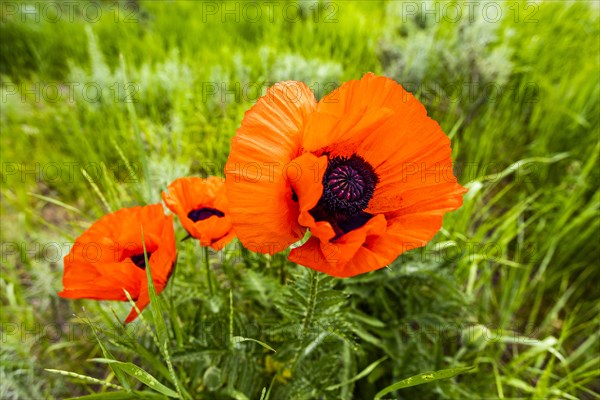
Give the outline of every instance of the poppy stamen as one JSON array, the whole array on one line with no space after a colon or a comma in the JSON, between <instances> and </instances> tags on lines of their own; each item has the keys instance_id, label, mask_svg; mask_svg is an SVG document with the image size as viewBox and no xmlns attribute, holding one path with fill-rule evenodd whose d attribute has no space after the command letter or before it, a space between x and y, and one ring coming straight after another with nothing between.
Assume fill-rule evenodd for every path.
<instances>
[{"instance_id":1,"label":"poppy stamen","mask_svg":"<svg viewBox=\"0 0 600 400\"><path fill-rule=\"evenodd\" d=\"M203 207L193 210L188 213L188 218L195 222L204 220L209 218L213 216L216 216L220 218L226 216L223 212L217 209L208 207Z\"/></svg>"},{"instance_id":2,"label":"poppy stamen","mask_svg":"<svg viewBox=\"0 0 600 400\"><path fill-rule=\"evenodd\" d=\"M366 209L374 193L375 187L379 180L372 166L359 155L355 154L349 157L336 156L330 159L322 181L323 185L323 194L320 202L325 211L332 214L341 214L347 216L355 215Z\"/></svg>"},{"instance_id":3,"label":"poppy stamen","mask_svg":"<svg viewBox=\"0 0 600 400\"><path fill-rule=\"evenodd\" d=\"M144 253L140 253L142 254L137 254L130 257L131 261L139 268L143 270L147 269L146 268L146 264L145 260ZM147 256L149 262L151 257L152 253L147 253L146 252Z\"/></svg>"},{"instance_id":4,"label":"poppy stamen","mask_svg":"<svg viewBox=\"0 0 600 400\"><path fill-rule=\"evenodd\" d=\"M336 234L332 241L353 230L360 228L374 216L364 211L372 198L379 179L372 166L359 155L355 154L349 157L336 156L328 160L328 166L323 177L323 194L317 205L310 212L316 221L329 221Z\"/></svg>"}]
</instances>

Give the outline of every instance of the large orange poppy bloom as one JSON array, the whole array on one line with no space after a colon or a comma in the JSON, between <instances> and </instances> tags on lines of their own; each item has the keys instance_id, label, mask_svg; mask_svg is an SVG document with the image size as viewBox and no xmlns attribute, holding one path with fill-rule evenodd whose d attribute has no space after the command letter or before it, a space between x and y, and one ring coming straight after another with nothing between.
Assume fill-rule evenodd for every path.
<instances>
[{"instance_id":1,"label":"large orange poppy bloom","mask_svg":"<svg viewBox=\"0 0 600 400\"><path fill-rule=\"evenodd\" d=\"M231 215L238 238L250 249L264 253L280 251L302 238L308 228L311 235L307 242L291 251L290 260L334 276L347 277L385 267L404 251L425 245L441 227L443 214L461 206L464 189L457 182L452 170L450 141L416 98L391 79L366 73L362 79L348 82L318 102L310 90L302 82L283 82L272 87L246 114L232 142L231 151L226 168L226 184Z\"/></svg>"},{"instance_id":2,"label":"large orange poppy bloom","mask_svg":"<svg viewBox=\"0 0 600 400\"><path fill-rule=\"evenodd\" d=\"M168 191L162 192L162 198L169 209L178 216L183 226L191 236L200 240L202 246L210 246L216 250L220 250L235 237L230 218L228 213L224 182L222 178L212 177L205 179L194 177L178 178L168 186Z\"/></svg>"},{"instance_id":3,"label":"large orange poppy bloom","mask_svg":"<svg viewBox=\"0 0 600 400\"><path fill-rule=\"evenodd\" d=\"M165 215L161 203L142 207L126 208L104 216L96 222L76 240L71 250L64 260L63 290L58 295L64 298L128 301L125 289L135 301L138 308L142 311L149 303L148 285L142 238L142 228L146 251L156 292L160 293L166 285L176 260L176 247L173 224L173 217ZM133 307L125 322L130 322L136 318L138 314Z\"/></svg>"}]
</instances>

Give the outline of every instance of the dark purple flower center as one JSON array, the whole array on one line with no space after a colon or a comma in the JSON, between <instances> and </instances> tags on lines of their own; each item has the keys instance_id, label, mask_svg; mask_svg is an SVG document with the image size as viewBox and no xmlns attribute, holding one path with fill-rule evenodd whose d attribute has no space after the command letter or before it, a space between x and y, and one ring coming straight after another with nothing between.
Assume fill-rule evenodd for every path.
<instances>
[{"instance_id":1,"label":"dark purple flower center","mask_svg":"<svg viewBox=\"0 0 600 400\"><path fill-rule=\"evenodd\" d=\"M195 222L204 220L209 218L213 216L216 216L220 218L226 215L221 211L217 209L208 207L202 207L197 209L193 210L188 213L188 218Z\"/></svg>"},{"instance_id":2,"label":"dark purple flower center","mask_svg":"<svg viewBox=\"0 0 600 400\"><path fill-rule=\"evenodd\" d=\"M323 194L316 207L310 211L316 221L329 221L336 232L336 238L362 226L374 216L364 211L372 198L379 179L372 166L359 155L355 154L349 157L334 157L328 160L328 166L323 177Z\"/></svg>"},{"instance_id":3,"label":"dark purple flower center","mask_svg":"<svg viewBox=\"0 0 600 400\"><path fill-rule=\"evenodd\" d=\"M143 270L145 270L146 266L145 258L143 253L140 254L137 254L130 257L131 261L139 268ZM152 254L153 253L149 252L145 254L147 254L148 261L150 261L150 258Z\"/></svg>"}]
</instances>

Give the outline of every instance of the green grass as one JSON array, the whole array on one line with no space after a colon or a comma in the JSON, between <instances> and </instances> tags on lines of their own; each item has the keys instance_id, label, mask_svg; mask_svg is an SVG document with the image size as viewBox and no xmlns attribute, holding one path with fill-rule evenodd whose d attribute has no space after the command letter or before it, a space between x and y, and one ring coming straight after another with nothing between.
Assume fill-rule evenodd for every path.
<instances>
[{"instance_id":1,"label":"green grass","mask_svg":"<svg viewBox=\"0 0 600 400\"><path fill-rule=\"evenodd\" d=\"M600 112L599 10L592 2L545 2L528 9L525 2L503 4L504 18L497 22L464 18L456 22L424 16L409 16L401 2L322 2L319 11L307 1L302 16L288 21L276 12L272 22L202 15L202 6L192 1L142 2L131 23L123 21L132 9L121 8L116 19L113 3L102 3L102 19L90 24L80 16L53 23L42 17L39 23L8 12L9 2L2 4L1 45L2 267L1 271L2 327L0 398L62 398L115 390L115 385L146 393L152 389L127 374L130 362L144 369L170 390L189 398L270 398L371 398L390 385L425 372L476 366L470 373L397 390L386 396L405 399L470 398L600 399L599 307L600 289L598 129ZM160 193L176 176L221 174L231 139L246 110L256 101L255 85L289 79L304 80L324 94L345 80L358 78L367 71L388 75L412 90L451 137L460 182L470 188L462 208L446 217L443 229L428 246L402 255L390 268L347 280L331 279L287 263L289 280L283 288L279 283L279 268L285 256L265 257L249 253L234 243L225 255L211 254L218 291L211 298L204 274L202 250L189 240L180 244L177 271L153 308L126 330L116 324L113 312L123 317L128 304L60 300L62 260L74 238L102 214L127 206L160 201ZM74 91L53 102L51 90L57 82ZM102 90L101 100L80 90L86 84ZM211 94L223 82L231 92ZM54 374L44 369L68 371L81 376ZM525 22L525 11L534 13L535 22ZM13 90L26 89L25 100ZM325 22L333 9L335 21Z\"/></svg>"}]
</instances>

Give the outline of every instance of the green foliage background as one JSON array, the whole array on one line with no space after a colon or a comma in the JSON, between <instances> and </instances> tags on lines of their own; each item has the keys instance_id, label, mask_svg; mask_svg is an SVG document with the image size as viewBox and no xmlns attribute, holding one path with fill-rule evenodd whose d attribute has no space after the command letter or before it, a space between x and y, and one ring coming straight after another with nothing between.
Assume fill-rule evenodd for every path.
<instances>
[{"instance_id":1,"label":"green foliage background","mask_svg":"<svg viewBox=\"0 0 600 400\"><path fill-rule=\"evenodd\" d=\"M242 2L144 1L138 2L94 2L85 14L84 1L58 19L38 2L3 2L0 29L2 204L1 334L0 399L63 398L99 393L90 398L151 398L171 395L196 399L370 399L389 385L424 372L474 366L468 373L394 391L383 398L414 399L522 398L600 399L599 315L600 283L598 160L600 24L597 2L491 2L501 7L501 18L482 14L483 1L470 17L464 2L324 1L279 2L270 19L265 2L257 4L264 13L257 22ZM235 243L223 253L209 253L218 293L210 296L203 268L204 251L193 241L180 242L177 270L167 288L139 320L124 329L114 317L127 315L128 304L60 300L62 261L70 242L103 213L127 206L160 201L160 191L177 176L221 174L231 139L246 110L257 100L257 87L281 80L304 80L322 96L345 80L354 79L369 71L390 76L414 92L452 140L459 181L470 189L463 208L446 216L443 229L426 248L405 253L388 268L347 280L333 279L285 262L285 253L270 257L251 254ZM149 378L127 362L135 364L161 382L150 384ZM449 6L463 10L458 21Z\"/></svg>"}]
</instances>

